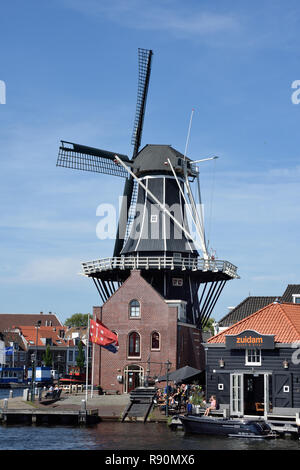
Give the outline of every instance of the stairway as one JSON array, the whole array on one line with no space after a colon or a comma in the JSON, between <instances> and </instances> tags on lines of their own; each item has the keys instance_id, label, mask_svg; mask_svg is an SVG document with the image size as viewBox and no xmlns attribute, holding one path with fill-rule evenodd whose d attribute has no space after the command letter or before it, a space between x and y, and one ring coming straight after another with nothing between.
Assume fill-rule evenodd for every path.
<instances>
[{"instance_id":1,"label":"stairway","mask_svg":"<svg viewBox=\"0 0 300 470\"><path fill-rule=\"evenodd\" d=\"M124 412L122 419L123 423L127 417L129 419L134 418L143 418L144 423L146 422L150 412L153 406L153 402L156 391L156 387L139 387L135 389L130 393L130 403Z\"/></svg>"}]
</instances>

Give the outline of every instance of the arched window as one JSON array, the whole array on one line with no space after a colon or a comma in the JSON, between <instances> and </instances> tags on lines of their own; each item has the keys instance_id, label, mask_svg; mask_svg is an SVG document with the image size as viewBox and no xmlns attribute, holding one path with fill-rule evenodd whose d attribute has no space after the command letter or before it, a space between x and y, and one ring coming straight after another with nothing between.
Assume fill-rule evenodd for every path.
<instances>
[{"instance_id":1,"label":"arched window","mask_svg":"<svg viewBox=\"0 0 300 470\"><path fill-rule=\"evenodd\" d=\"M129 305L129 312L130 318L135 318L140 317L140 303L136 300L134 299L133 301L132 299Z\"/></svg>"},{"instance_id":2,"label":"arched window","mask_svg":"<svg viewBox=\"0 0 300 470\"><path fill-rule=\"evenodd\" d=\"M140 336L137 332L133 332L129 334L128 343L128 356L131 357L139 357L140 355Z\"/></svg>"},{"instance_id":3,"label":"arched window","mask_svg":"<svg viewBox=\"0 0 300 470\"><path fill-rule=\"evenodd\" d=\"M155 331L156 332L152 332L151 337L151 350L159 350L160 348L160 335L159 333Z\"/></svg>"}]
</instances>

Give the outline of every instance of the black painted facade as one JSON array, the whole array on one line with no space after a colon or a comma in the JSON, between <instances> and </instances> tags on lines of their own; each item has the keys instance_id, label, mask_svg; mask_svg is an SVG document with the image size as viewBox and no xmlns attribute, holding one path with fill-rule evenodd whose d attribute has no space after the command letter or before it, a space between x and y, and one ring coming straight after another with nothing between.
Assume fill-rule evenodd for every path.
<instances>
[{"instance_id":1,"label":"black painted facade","mask_svg":"<svg viewBox=\"0 0 300 470\"><path fill-rule=\"evenodd\" d=\"M300 344L298 350L295 343L291 344L274 343L274 348L268 349L260 348L260 354L261 361L260 365L246 365L246 348L227 348L225 343L205 343L204 347L206 352L206 390L207 400L212 395L216 395L217 401L220 407L229 409L231 415L236 414L233 410L233 396L237 393L233 389L233 376L240 376L240 381L238 385L242 390L240 398L242 402L242 412L237 414L262 414L264 412L257 412L255 404L265 402L270 405L270 412L276 414L290 415L300 411ZM253 348L258 349L256 344Z\"/></svg>"}]
</instances>

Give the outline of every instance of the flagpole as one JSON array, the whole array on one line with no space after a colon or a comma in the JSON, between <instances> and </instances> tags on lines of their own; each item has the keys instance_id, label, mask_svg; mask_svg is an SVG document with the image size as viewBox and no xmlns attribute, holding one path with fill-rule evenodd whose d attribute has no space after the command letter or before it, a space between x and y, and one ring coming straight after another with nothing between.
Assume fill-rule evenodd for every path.
<instances>
[{"instance_id":1,"label":"flagpole","mask_svg":"<svg viewBox=\"0 0 300 470\"><path fill-rule=\"evenodd\" d=\"M90 326L90 322L89 313L88 315L88 328L87 335L86 352L86 392L85 397L86 395L86 401L87 403L88 395L88 371L89 353L89 346Z\"/></svg>"},{"instance_id":2,"label":"flagpole","mask_svg":"<svg viewBox=\"0 0 300 470\"><path fill-rule=\"evenodd\" d=\"M91 398L93 398L93 392L94 376L94 365L95 349L95 343L93 343L92 356L92 371L91 388Z\"/></svg>"}]
</instances>

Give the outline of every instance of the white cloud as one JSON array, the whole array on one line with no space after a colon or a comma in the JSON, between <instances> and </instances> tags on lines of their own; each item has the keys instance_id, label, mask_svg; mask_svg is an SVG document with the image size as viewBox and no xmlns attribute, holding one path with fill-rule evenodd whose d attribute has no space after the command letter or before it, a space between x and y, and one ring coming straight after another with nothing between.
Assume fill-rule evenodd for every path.
<instances>
[{"instance_id":1,"label":"white cloud","mask_svg":"<svg viewBox=\"0 0 300 470\"><path fill-rule=\"evenodd\" d=\"M204 11L200 4L182 6L181 2L172 1L142 0L109 0L100 2L96 0L87 0L83 2L80 0L63 0L66 6L89 16L108 20L131 28L155 31L159 30L168 33L187 36L206 35L235 31L239 28L239 23L236 17L232 14L213 13L208 11Z\"/></svg>"},{"instance_id":2,"label":"white cloud","mask_svg":"<svg viewBox=\"0 0 300 470\"><path fill-rule=\"evenodd\" d=\"M15 283L41 284L46 283L57 284L63 282L69 282L73 284L80 278L81 266L78 258L66 257L40 257L28 262L23 266L15 267L15 273L7 272L9 273L1 278L2 282ZM12 267L10 267L11 272Z\"/></svg>"}]
</instances>

